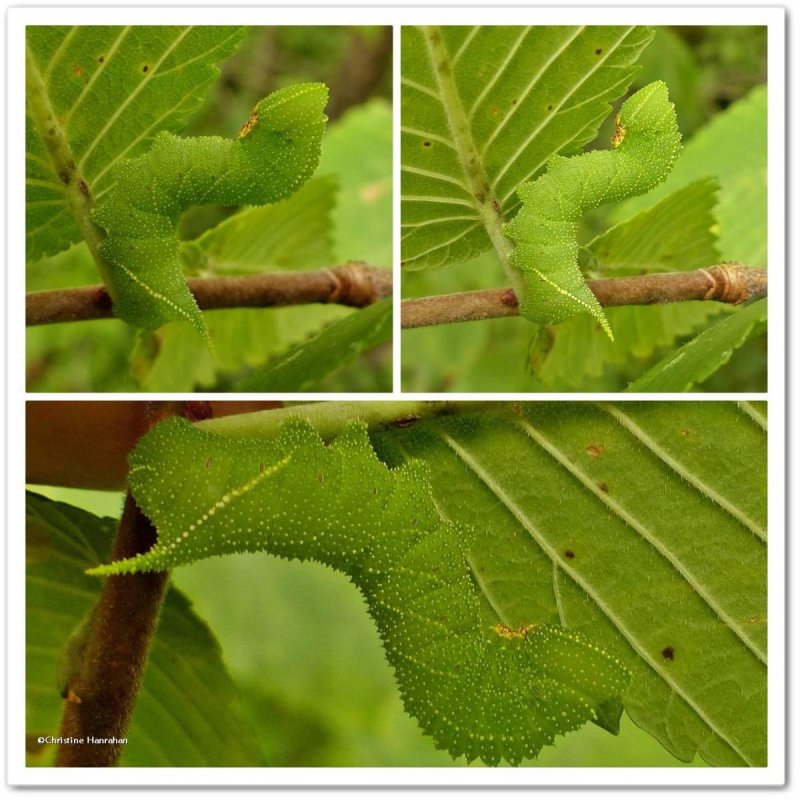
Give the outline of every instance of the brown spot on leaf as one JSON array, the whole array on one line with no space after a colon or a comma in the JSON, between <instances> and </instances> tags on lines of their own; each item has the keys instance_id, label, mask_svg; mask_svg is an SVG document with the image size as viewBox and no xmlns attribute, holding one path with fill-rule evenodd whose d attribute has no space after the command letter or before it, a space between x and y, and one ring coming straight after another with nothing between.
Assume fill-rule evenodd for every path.
<instances>
[{"instance_id":1,"label":"brown spot on leaf","mask_svg":"<svg viewBox=\"0 0 800 800\"><path fill-rule=\"evenodd\" d=\"M575 555L574 551L568 549L564 551L564 556L568 559L574 559Z\"/></svg>"},{"instance_id":2,"label":"brown spot on leaf","mask_svg":"<svg viewBox=\"0 0 800 800\"><path fill-rule=\"evenodd\" d=\"M71 175L70 171L63 167L58 174L60 179L65 185L69 185L71 181Z\"/></svg>"},{"instance_id":3,"label":"brown spot on leaf","mask_svg":"<svg viewBox=\"0 0 800 800\"><path fill-rule=\"evenodd\" d=\"M84 179L80 179L78 183L78 187L81 192L85 195L89 196L89 189L88 185Z\"/></svg>"},{"instance_id":4,"label":"brown spot on leaf","mask_svg":"<svg viewBox=\"0 0 800 800\"><path fill-rule=\"evenodd\" d=\"M102 55L97 58L98 62L102 64L105 62L105 56Z\"/></svg>"},{"instance_id":5,"label":"brown spot on leaf","mask_svg":"<svg viewBox=\"0 0 800 800\"><path fill-rule=\"evenodd\" d=\"M595 458L599 457L603 454L605 450L605 446L601 444L590 444L586 449L586 453L590 456Z\"/></svg>"},{"instance_id":6,"label":"brown spot on leaf","mask_svg":"<svg viewBox=\"0 0 800 800\"><path fill-rule=\"evenodd\" d=\"M675 654L673 646L668 646L663 649L661 654L666 660L670 661L674 661Z\"/></svg>"},{"instance_id":7,"label":"brown spot on leaf","mask_svg":"<svg viewBox=\"0 0 800 800\"><path fill-rule=\"evenodd\" d=\"M423 147L427 147L426 148L433 146L431 142L426 140L427 141L423 141Z\"/></svg>"},{"instance_id":8,"label":"brown spot on leaf","mask_svg":"<svg viewBox=\"0 0 800 800\"><path fill-rule=\"evenodd\" d=\"M600 55L603 53L603 49L601 48L597 48L595 51L595 55Z\"/></svg>"},{"instance_id":9,"label":"brown spot on leaf","mask_svg":"<svg viewBox=\"0 0 800 800\"><path fill-rule=\"evenodd\" d=\"M73 67L73 71L75 75L79 77L83 75L83 69L81 65L76 63Z\"/></svg>"},{"instance_id":10,"label":"brown spot on leaf","mask_svg":"<svg viewBox=\"0 0 800 800\"><path fill-rule=\"evenodd\" d=\"M144 73L148 73L149 71L149 67L148 65L144 65L142 68L142 72Z\"/></svg>"},{"instance_id":11,"label":"brown spot on leaf","mask_svg":"<svg viewBox=\"0 0 800 800\"><path fill-rule=\"evenodd\" d=\"M609 493L609 489L608 485L604 482L601 482L597 484L597 485L600 490L605 493Z\"/></svg>"}]
</instances>

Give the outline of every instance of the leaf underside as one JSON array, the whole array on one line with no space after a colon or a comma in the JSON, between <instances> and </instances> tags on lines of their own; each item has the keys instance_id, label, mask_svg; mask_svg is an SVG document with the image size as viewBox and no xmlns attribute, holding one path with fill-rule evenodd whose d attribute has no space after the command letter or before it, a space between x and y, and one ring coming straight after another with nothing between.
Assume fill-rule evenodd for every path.
<instances>
[{"instance_id":1,"label":"leaf underside","mask_svg":"<svg viewBox=\"0 0 800 800\"><path fill-rule=\"evenodd\" d=\"M539 26L525 27L503 26L475 27L446 26L427 32L419 28L403 27L401 115L402 179L402 262L409 269L438 268L475 257L490 248L490 239L481 217L481 209L497 205L500 220L510 218L520 205L515 193L518 186L539 174L552 154L573 155L594 138L598 128L611 109L609 103L623 95L636 73L635 61L653 35L648 28L607 26L579 27ZM437 30L445 57L444 70L435 68L428 41ZM440 75L452 80L454 91L443 95ZM463 121L463 137L454 134L457 121Z\"/></svg>"},{"instance_id":2,"label":"leaf underside","mask_svg":"<svg viewBox=\"0 0 800 800\"><path fill-rule=\"evenodd\" d=\"M233 53L246 32L240 27L190 26L27 26L26 43L71 150L77 179L83 180L94 200L101 200L115 186L111 168L120 159L134 157L147 150L157 132L181 130L189 116L202 105L206 91L220 73L215 65ZM83 238L66 202L64 181L50 158L29 108L26 120L26 257L29 262L60 251Z\"/></svg>"},{"instance_id":3,"label":"leaf underside","mask_svg":"<svg viewBox=\"0 0 800 800\"><path fill-rule=\"evenodd\" d=\"M351 424L327 447L307 422L287 422L276 440L226 439L203 431L175 418L158 426L139 443L131 458L130 484L140 506L158 527L158 543L145 555L92 570L97 575L166 568L223 553L266 550L279 556L320 561L347 574L363 593L395 672L404 704L438 745L453 754L494 764L503 759L513 763L536 755L544 744L592 719L613 728L605 713L627 684L627 672L587 638L553 623L541 624L534 618L514 628L481 624L478 593L465 558L472 530L441 519L431 499L426 469L418 461L390 471L375 456L363 425Z\"/></svg>"},{"instance_id":4,"label":"leaf underside","mask_svg":"<svg viewBox=\"0 0 800 800\"><path fill-rule=\"evenodd\" d=\"M625 663L633 677L623 696L626 713L680 759L688 762L697 754L713 766L764 766L767 758L767 690L766 405L759 403L627 403L612 404L548 403L519 404L516 415L502 412L420 422L412 428L391 430L374 437L378 454L391 465L420 457L430 465L436 505L447 519L473 525L479 533L470 550L470 565L481 590L484 619L514 626L529 618L560 623L586 633Z\"/></svg>"}]
</instances>

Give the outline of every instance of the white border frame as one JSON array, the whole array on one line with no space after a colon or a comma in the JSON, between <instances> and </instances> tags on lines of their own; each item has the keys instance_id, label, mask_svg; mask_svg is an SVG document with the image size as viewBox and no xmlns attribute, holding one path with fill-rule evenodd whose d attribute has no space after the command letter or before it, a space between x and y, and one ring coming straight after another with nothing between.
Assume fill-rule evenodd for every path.
<instances>
[{"instance_id":1,"label":"white border frame","mask_svg":"<svg viewBox=\"0 0 800 800\"><path fill-rule=\"evenodd\" d=\"M242 8L154 7L10 8L7 13L7 121L9 138L7 164L7 262L8 402L7 452L13 456L7 485L8 531L8 584L7 779L12 785L63 786L85 785L164 786L470 786L780 786L785 781L785 555L785 468L784 464L785 420L785 271L773 267L771 279L773 301L770 306L769 390L767 394L670 395L565 394L404 394L405 399L490 400L504 399L697 401L702 400L768 400L770 420L769 455L769 517L773 538L769 554L769 767L748 769L596 768L441 769L437 768L202 768L119 768L114 770L33 768L25 766L24 737L24 572L18 566L24 562L24 477L17 461L25 450L24 400L197 398L252 399L253 395L31 394L25 394L25 356L18 331L23 330L24 260L24 159L14 156L24 148L24 30L25 24L185 24L188 13L195 24L308 25L312 8L314 25L395 24L395 108L399 109L399 29L403 24L561 24L573 22L577 14L584 24L636 23L651 24L769 25L769 258L773 265L785 264L785 11L781 8L512 7L470 8L453 2L449 7L430 8L316 5L310 6ZM259 399L342 399L374 400L400 397L399 347L395 347L393 394L259 395ZM399 115L394 118L395 233L399 230ZM399 344L399 291L395 292L395 343ZM395 264L399 264L399 235L394 234Z\"/></svg>"}]
</instances>

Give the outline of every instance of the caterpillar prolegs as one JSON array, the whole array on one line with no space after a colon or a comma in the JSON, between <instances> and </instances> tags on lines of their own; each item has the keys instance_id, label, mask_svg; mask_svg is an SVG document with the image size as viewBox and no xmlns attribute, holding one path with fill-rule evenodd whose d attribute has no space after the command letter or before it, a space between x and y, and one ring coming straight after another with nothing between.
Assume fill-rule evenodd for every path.
<instances>
[{"instance_id":1,"label":"caterpillar prolegs","mask_svg":"<svg viewBox=\"0 0 800 800\"><path fill-rule=\"evenodd\" d=\"M107 237L101 245L101 255L112 271L109 289L117 316L137 326L153 329L170 320L185 319L205 333L204 320L184 280L179 259L178 219L190 207L214 203L231 206L268 204L290 196L312 175L318 163L326 119L323 110L329 93L323 84L309 83L280 89L259 102L236 140L217 137L182 138L169 133L156 135L151 149L141 156L122 162L114 168L114 187L94 211L94 219L105 231Z\"/></svg>"},{"instance_id":2,"label":"caterpillar prolegs","mask_svg":"<svg viewBox=\"0 0 800 800\"><path fill-rule=\"evenodd\" d=\"M555 624L490 627L481 622L478 591L466 559L473 532L441 518L433 503L427 465L415 460L391 470L376 457L364 425L350 422L327 447L308 423L290 420L274 440L224 438L199 429L175 417L157 426L140 442L130 458L129 484L138 504L158 528L158 542L148 553L91 570L101 575L166 569L210 556L243 551L266 551L285 558L318 561L347 574L363 595L382 640L406 708L441 749L491 764L536 756L543 745L593 719L603 721L607 708L621 708L619 698L630 677L620 662L583 637Z\"/></svg>"},{"instance_id":3,"label":"caterpillar prolegs","mask_svg":"<svg viewBox=\"0 0 800 800\"><path fill-rule=\"evenodd\" d=\"M617 118L612 150L598 150L567 158L555 155L548 161L546 173L516 190L523 205L515 218L504 227L505 233L516 245L509 259L510 267L518 278L514 287L519 298L521 315L535 322L549 324L560 322L580 312L592 313L612 340L613 335L600 305L586 284L578 264L578 225L585 212L601 205L645 193L663 181L672 169L680 150L680 138L674 106L669 100L666 84L658 81L649 84L630 97L622 106Z\"/></svg>"}]
</instances>

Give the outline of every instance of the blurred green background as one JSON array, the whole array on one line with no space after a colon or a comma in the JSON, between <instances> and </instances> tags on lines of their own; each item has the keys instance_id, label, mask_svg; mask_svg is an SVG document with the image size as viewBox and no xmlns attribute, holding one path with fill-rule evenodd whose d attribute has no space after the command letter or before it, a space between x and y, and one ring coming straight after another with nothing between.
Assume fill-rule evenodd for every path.
<instances>
[{"instance_id":1,"label":"blurred green background","mask_svg":"<svg viewBox=\"0 0 800 800\"><path fill-rule=\"evenodd\" d=\"M709 134L707 126L741 101L747 105L767 81L767 28L760 26L664 26L655 28L655 35L638 60L641 67L626 97L656 79L667 82L685 146L704 150L708 165L703 170L703 157L697 156L692 163L701 173L694 175L684 168L681 181L685 184L710 172L717 174L724 188L714 214L724 230L719 242L723 258L733 258L753 266L766 267L766 232L759 219L745 217L766 205L766 113L759 116L754 106L749 120L754 126L735 131L735 141L729 138L731 124L714 142L695 140L695 134ZM570 384L546 381L537 376L537 326L521 324L519 318L503 318L407 330L402 333L402 390L424 392L619 391L691 336L676 339L674 345L658 348L648 358L626 356L588 370L577 355ZM410 298L506 286L507 278L493 251L443 270L405 271L402 276L402 296ZM765 391L768 346L764 335L738 348L727 365L696 389L709 392ZM596 235L647 207L652 193L613 207L603 207L584 215L578 241L588 242ZM614 131L614 117L625 98L620 98L589 149L606 149ZM744 240L747 229L760 241L757 247ZM681 172L680 159L675 172Z\"/></svg>"},{"instance_id":2,"label":"blurred green background","mask_svg":"<svg viewBox=\"0 0 800 800\"><path fill-rule=\"evenodd\" d=\"M263 554L214 558L174 570L173 581L192 601L195 609L215 633L261 746L264 766L390 767L466 766L463 758L454 762L448 754L435 749L430 738L422 736L415 721L405 713L374 627L361 597L345 576L313 563L288 562ZM698 758L690 766L673 758L658 742L623 716L620 736L616 737L591 724L558 740L556 746L543 749L538 760L525 765L544 767L669 767L706 766ZM122 494L36 486L32 490L102 515L118 516L123 500Z\"/></svg>"},{"instance_id":3,"label":"blurred green background","mask_svg":"<svg viewBox=\"0 0 800 800\"><path fill-rule=\"evenodd\" d=\"M307 237L317 237L317 251L308 263L293 262L281 249L268 269L314 269L358 259L380 267L392 267L392 82L392 31L388 26L306 26L253 27L237 53L220 65L221 75L211 88L203 106L181 134L235 136L255 104L273 90L300 82L319 81L329 86L328 123L320 165L311 181L292 197L295 219L307 223ZM114 319L31 327L26 330L26 387L30 392L185 391L229 391L252 369L353 311L337 305L310 305L275 309L235 309L205 313L214 341L217 360L188 332L173 324L146 334ZM32 291L99 283L99 273L84 244L28 266L25 289ZM315 391L391 391L391 347L388 343L318 380ZM185 240L194 239L237 211L233 208L205 206L189 210L180 220L180 237Z\"/></svg>"}]
</instances>

